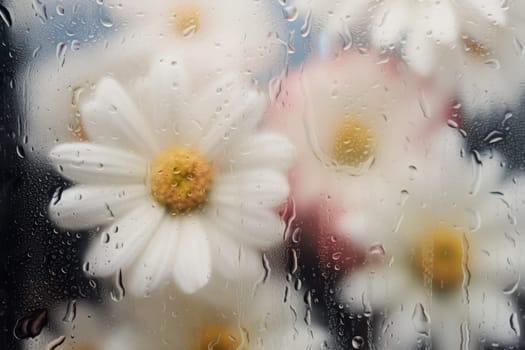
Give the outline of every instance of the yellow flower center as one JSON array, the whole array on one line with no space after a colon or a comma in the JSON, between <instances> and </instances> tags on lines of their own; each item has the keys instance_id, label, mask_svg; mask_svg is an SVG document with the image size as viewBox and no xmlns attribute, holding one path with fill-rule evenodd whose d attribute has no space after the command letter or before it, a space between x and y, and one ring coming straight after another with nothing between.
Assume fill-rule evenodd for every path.
<instances>
[{"instance_id":1,"label":"yellow flower center","mask_svg":"<svg viewBox=\"0 0 525 350\"><path fill-rule=\"evenodd\" d=\"M491 53L491 52L485 45L478 41L474 39L467 36L464 36L462 40L465 48L465 51L470 55L474 57L481 58L488 57Z\"/></svg>"},{"instance_id":2,"label":"yellow flower center","mask_svg":"<svg viewBox=\"0 0 525 350\"><path fill-rule=\"evenodd\" d=\"M153 162L151 167L150 184L152 196L160 203L167 206L170 211L174 214L185 213L197 208L205 202L207 198L207 194L211 179L211 164L197 149L177 145L166 149L158 153Z\"/></svg>"},{"instance_id":3,"label":"yellow flower center","mask_svg":"<svg viewBox=\"0 0 525 350\"><path fill-rule=\"evenodd\" d=\"M372 128L368 126L362 118L353 116L343 118L337 125L335 130L334 141L332 148L333 157L337 164L355 167L360 166L373 158L375 151L375 136Z\"/></svg>"},{"instance_id":4,"label":"yellow flower center","mask_svg":"<svg viewBox=\"0 0 525 350\"><path fill-rule=\"evenodd\" d=\"M416 243L415 256L415 262L418 272L424 276L428 276L432 282L432 288L435 290L446 290L460 286L463 281L464 276L465 252L463 241L463 232L450 225L444 224L438 224L427 233Z\"/></svg>"},{"instance_id":5,"label":"yellow flower center","mask_svg":"<svg viewBox=\"0 0 525 350\"><path fill-rule=\"evenodd\" d=\"M187 36L198 31L200 27L200 14L201 10L199 6L195 4L188 3L179 5L173 10L173 16L174 20L173 23L178 34L185 36Z\"/></svg>"},{"instance_id":6,"label":"yellow flower center","mask_svg":"<svg viewBox=\"0 0 525 350\"><path fill-rule=\"evenodd\" d=\"M226 326L219 324L214 324L205 328L200 335L195 341L191 349L192 350L206 350L210 349L217 350L248 350L247 344L249 343L246 332L242 332L237 328Z\"/></svg>"}]
</instances>

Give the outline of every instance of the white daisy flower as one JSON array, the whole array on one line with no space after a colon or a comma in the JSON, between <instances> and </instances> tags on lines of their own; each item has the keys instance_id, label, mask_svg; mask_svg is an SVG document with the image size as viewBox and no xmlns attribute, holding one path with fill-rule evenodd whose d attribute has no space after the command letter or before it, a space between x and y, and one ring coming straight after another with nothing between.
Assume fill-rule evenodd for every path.
<instances>
[{"instance_id":1,"label":"white daisy flower","mask_svg":"<svg viewBox=\"0 0 525 350\"><path fill-rule=\"evenodd\" d=\"M486 108L492 104L507 106L514 106L519 102L525 86L524 51L522 42L525 32L523 21L524 5L518 1L480 0L441 1L383 0L336 1L298 0L300 6L310 10L321 26L332 46L354 32L368 32L373 46L389 49L399 49L407 63L417 72L425 76L430 76L444 84L447 88L456 89L466 108Z\"/></svg>"},{"instance_id":2,"label":"white daisy flower","mask_svg":"<svg viewBox=\"0 0 525 350\"><path fill-rule=\"evenodd\" d=\"M49 57L43 57L46 53L37 46L33 54L35 58L18 70L17 81L24 82L16 86L19 105L25 121L21 126L21 137L26 136L25 153L28 158L44 159L53 146L60 142L77 141L83 137L80 122L79 97L93 86L103 76L110 75L125 85L146 74L152 57L152 52L158 52L161 43L143 41L121 32L117 32L103 41L85 42L73 40L56 44L57 57L54 53Z\"/></svg>"},{"instance_id":3,"label":"white daisy flower","mask_svg":"<svg viewBox=\"0 0 525 350\"><path fill-rule=\"evenodd\" d=\"M287 291L285 285L279 281L284 281L284 276L278 276L279 280L271 278L255 286L245 283L234 283L221 289L216 290L216 294L225 293L235 296L231 302L204 302L175 292L152 300L142 299L128 302L132 303L130 307L144 323L142 331L150 341L150 345L156 349L190 349L194 350L219 349L242 349L259 350L266 349L277 350L292 349L303 350L307 349L318 350L327 348L328 334L320 327L311 323L310 311L300 295L289 285Z\"/></svg>"},{"instance_id":4,"label":"white daisy flower","mask_svg":"<svg viewBox=\"0 0 525 350\"><path fill-rule=\"evenodd\" d=\"M147 2L136 0L127 1L109 0L104 5L111 9L114 16L119 17L128 24L128 30L135 36L148 40L153 40L178 47L189 54L195 65L205 67L210 71L239 68L245 73L269 76L273 67L275 73L283 68L287 53L285 21L279 21L280 12L276 2L262 1L230 0L226 3L209 0L156 0Z\"/></svg>"},{"instance_id":5,"label":"white daisy flower","mask_svg":"<svg viewBox=\"0 0 525 350\"><path fill-rule=\"evenodd\" d=\"M186 64L170 52L154 60L149 76L127 90L115 79L106 76L97 83L91 96L80 103L83 129L89 142L62 143L51 150L50 158L62 175L77 184L55 196L49 208L50 216L60 227L75 230L96 228L101 230L100 239L93 244L86 257L89 273L98 276L108 276L122 269L130 271L125 277L132 292L139 294L149 293L171 276L182 290L191 294L207 283L213 269L228 278L237 267L251 266L240 257L250 257L260 265L260 256L257 250L277 243L281 240L282 223L274 209L288 196L288 183L284 173L293 155L293 148L285 138L272 133L256 133L255 129L266 107L266 97L235 74L224 74L211 85L196 90L186 73Z\"/></svg>"},{"instance_id":6,"label":"white daisy flower","mask_svg":"<svg viewBox=\"0 0 525 350\"><path fill-rule=\"evenodd\" d=\"M412 147L417 148L421 138L425 137L433 123L444 123L447 101L443 95L429 87L423 87L410 75L400 75L393 62L380 63L381 58L375 55L364 56L354 52L334 60L309 62L300 72L290 75L280 86L280 94L269 114L268 123L275 129L286 133L295 145L298 153L297 161L291 172L291 182L294 198L299 206L307 206L326 196L347 208L344 202L365 190L367 193L384 184L381 180L374 185L367 181L392 173L392 169L401 172L411 172L412 160L405 156Z\"/></svg>"},{"instance_id":7,"label":"white daisy flower","mask_svg":"<svg viewBox=\"0 0 525 350\"><path fill-rule=\"evenodd\" d=\"M353 311L360 312L375 312L383 318L375 332L378 349L408 349L421 339L429 341L443 349L460 348L461 342L467 339L473 344L486 341L503 345L517 344L520 332L516 306L511 297L519 281L519 256L516 241L519 230L504 198L508 187L500 184L504 171L498 158L484 159L479 163L463 154L459 135L451 135L448 129L441 139L429 148L414 177L392 185L390 192L386 192L381 202L369 203L366 197L356 199L364 210L348 213L341 222L351 236L370 250L370 260L367 265L351 274L341 288L342 297Z\"/></svg>"},{"instance_id":8,"label":"white daisy flower","mask_svg":"<svg viewBox=\"0 0 525 350\"><path fill-rule=\"evenodd\" d=\"M122 319L114 309L95 307L83 302L72 301L53 308L50 312L48 325L44 328L42 333L35 338L22 341L22 349L29 350L57 349L64 350L141 350L146 348L140 345L141 341L129 322Z\"/></svg>"}]
</instances>

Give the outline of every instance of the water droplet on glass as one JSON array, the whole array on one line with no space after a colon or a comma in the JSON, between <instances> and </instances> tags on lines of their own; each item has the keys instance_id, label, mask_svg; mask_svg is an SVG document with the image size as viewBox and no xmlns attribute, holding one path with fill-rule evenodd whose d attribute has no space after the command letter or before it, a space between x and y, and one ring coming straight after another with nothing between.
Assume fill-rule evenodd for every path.
<instances>
[{"instance_id":1,"label":"water droplet on glass","mask_svg":"<svg viewBox=\"0 0 525 350\"><path fill-rule=\"evenodd\" d=\"M25 153L24 149L21 145L17 145L16 148L16 153L19 158L24 159L25 157Z\"/></svg>"},{"instance_id":2,"label":"water droplet on glass","mask_svg":"<svg viewBox=\"0 0 525 350\"><path fill-rule=\"evenodd\" d=\"M39 335L45 325L47 324L48 320L47 316L49 312L45 309L38 309L21 318L16 323L14 332L16 337L20 339L33 338Z\"/></svg>"},{"instance_id":3,"label":"water droplet on glass","mask_svg":"<svg viewBox=\"0 0 525 350\"><path fill-rule=\"evenodd\" d=\"M296 20L298 16L298 11L296 7L294 6L287 6L283 8L283 11L284 17L287 21L292 22Z\"/></svg>"},{"instance_id":4,"label":"water droplet on glass","mask_svg":"<svg viewBox=\"0 0 525 350\"><path fill-rule=\"evenodd\" d=\"M76 300L74 299L68 301L65 314L64 315L62 321L67 322L72 322L75 320L76 316Z\"/></svg>"},{"instance_id":5,"label":"water droplet on glass","mask_svg":"<svg viewBox=\"0 0 525 350\"><path fill-rule=\"evenodd\" d=\"M417 303L412 314L412 322L415 330L422 335L429 336L430 332L430 318L426 311L421 303Z\"/></svg>"},{"instance_id":6,"label":"water droplet on glass","mask_svg":"<svg viewBox=\"0 0 525 350\"><path fill-rule=\"evenodd\" d=\"M353 349L362 349L365 343L365 341L363 337L359 336L354 336L352 340L352 345Z\"/></svg>"},{"instance_id":7,"label":"water droplet on glass","mask_svg":"<svg viewBox=\"0 0 525 350\"><path fill-rule=\"evenodd\" d=\"M12 25L12 18L10 13L8 9L1 4L0 5L0 17L5 25L8 27L11 27Z\"/></svg>"},{"instance_id":8,"label":"water droplet on glass","mask_svg":"<svg viewBox=\"0 0 525 350\"><path fill-rule=\"evenodd\" d=\"M123 284L122 271L123 270L119 270L117 274L115 276L115 281L112 289L110 293L111 297L113 301L118 302L122 300L124 298L125 294L125 289Z\"/></svg>"},{"instance_id":9,"label":"water droplet on glass","mask_svg":"<svg viewBox=\"0 0 525 350\"><path fill-rule=\"evenodd\" d=\"M32 7L35 12L35 15L38 17L44 22L47 20L47 10L45 4L41 2L38 0L32 0Z\"/></svg>"},{"instance_id":10,"label":"water droplet on glass","mask_svg":"<svg viewBox=\"0 0 525 350\"><path fill-rule=\"evenodd\" d=\"M104 27L109 28L113 27L113 24L112 19L103 15L101 15L100 20L100 22Z\"/></svg>"},{"instance_id":11,"label":"water droplet on glass","mask_svg":"<svg viewBox=\"0 0 525 350\"><path fill-rule=\"evenodd\" d=\"M80 49L81 43L79 40L72 40L71 45L71 50L74 51L78 51Z\"/></svg>"},{"instance_id":12,"label":"water droplet on glass","mask_svg":"<svg viewBox=\"0 0 525 350\"><path fill-rule=\"evenodd\" d=\"M501 68L501 64L499 60L495 59L490 59L486 61L485 60L485 64L489 67L493 69L498 70Z\"/></svg>"},{"instance_id":13,"label":"water droplet on glass","mask_svg":"<svg viewBox=\"0 0 525 350\"><path fill-rule=\"evenodd\" d=\"M311 10L309 10L306 15L304 21L304 22L300 29L300 33L302 37L306 37L310 34L311 30L312 23L311 16Z\"/></svg>"},{"instance_id":14,"label":"water droplet on glass","mask_svg":"<svg viewBox=\"0 0 525 350\"><path fill-rule=\"evenodd\" d=\"M509 320L510 326L515 335L519 337L521 332L520 331L519 318L518 316L514 311L511 315Z\"/></svg>"},{"instance_id":15,"label":"water droplet on glass","mask_svg":"<svg viewBox=\"0 0 525 350\"><path fill-rule=\"evenodd\" d=\"M63 5L64 4L58 4L56 7L56 11L59 16L63 16L65 13L65 9Z\"/></svg>"},{"instance_id":16,"label":"water droplet on glass","mask_svg":"<svg viewBox=\"0 0 525 350\"><path fill-rule=\"evenodd\" d=\"M66 43L62 42L59 42L56 47L56 56L59 67L61 67L63 66L65 62L65 58L67 49L67 47Z\"/></svg>"},{"instance_id":17,"label":"water droplet on glass","mask_svg":"<svg viewBox=\"0 0 525 350\"><path fill-rule=\"evenodd\" d=\"M512 284L507 287L503 289L503 293L507 295L510 295L516 292L520 284L521 276L519 273L516 279Z\"/></svg>"},{"instance_id":18,"label":"water droplet on glass","mask_svg":"<svg viewBox=\"0 0 525 350\"><path fill-rule=\"evenodd\" d=\"M53 350L57 349L65 342L66 338L64 335L62 335L53 340L51 340L48 344L45 349L48 350Z\"/></svg>"}]
</instances>

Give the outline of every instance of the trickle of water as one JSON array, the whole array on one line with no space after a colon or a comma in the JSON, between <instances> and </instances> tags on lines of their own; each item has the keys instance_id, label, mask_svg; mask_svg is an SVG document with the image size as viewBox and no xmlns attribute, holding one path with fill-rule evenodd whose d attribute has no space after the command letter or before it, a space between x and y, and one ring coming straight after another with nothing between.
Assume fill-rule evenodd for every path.
<instances>
[{"instance_id":1,"label":"trickle of water","mask_svg":"<svg viewBox=\"0 0 525 350\"><path fill-rule=\"evenodd\" d=\"M115 277L115 282L113 287L110 293L112 300L116 302L120 302L125 296L125 289L123 284L122 271L123 270L119 270Z\"/></svg>"},{"instance_id":2,"label":"trickle of water","mask_svg":"<svg viewBox=\"0 0 525 350\"><path fill-rule=\"evenodd\" d=\"M430 336L430 318L426 311L421 303L417 303L414 308L412 315L412 322L415 330L420 334L426 336Z\"/></svg>"},{"instance_id":3,"label":"trickle of water","mask_svg":"<svg viewBox=\"0 0 525 350\"><path fill-rule=\"evenodd\" d=\"M11 27L12 25L13 24L11 15L8 9L1 4L0 5L0 17L5 25L8 27Z\"/></svg>"},{"instance_id":4,"label":"trickle of water","mask_svg":"<svg viewBox=\"0 0 525 350\"><path fill-rule=\"evenodd\" d=\"M63 66L65 62L65 58L67 49L67 44L63 42L59 42L56 47L56 56L59 67L61 67Z\"/></svg>"},{"instance_id":5,"label":"trickle of water","mask_svg":"<svg viewBox=\"0 0 525 350\"><path fill-rule=\"evenodd\" d=\"M520 328L518 315L514 312L515 313L512 313L509 320L510 326L515 335L519 337L521 333Z\"/></svg>"},{"instance_id":6,"label":"trickle of water","mask_svg":"<svg viewBox=\"0 0 525 350\"><path fill-rule=\"evenodd\" d=\"M304 22L300 29L300 34L302 37L306 37L310 34L312 25L311 14L311 10L308 10L308 11L305 17Z\"/></svg>"},{"instance_id":7,"label":"trickle of water","mask_svg":"<svg viewBox=\"0 0 525 350\"><path fill-rule=\"evenodd\" d=\"M58 349L58 347L62 345L65 341L66 339L67 338L63 335L55 339L50 341L46 347L45 349L48 350L53 350Z\"/></svg>"},{"instance_id":8,"label":"trickle of water","mask_svg":"<svg viewBox=\"0 0 525 350\"><path fill-rule=\"evenodd\" d=\"M70 300L69 300L67 304L66 311L62 320L62 321L66 322L70 322L70 323L74 321L76 317L76 300L74 299Z\"/></svg>"},{"instance_id":9,"label":"trickle of water","mask_svg":"<svg viewBox=\"0 0 525 350\"><path fill-rule=\"evenodd\" d=\"M365 345L365 341L363 337L359 336L354 336L352 340L352 345L353 349L361 349Z\"/></svg>"}]
</instances>

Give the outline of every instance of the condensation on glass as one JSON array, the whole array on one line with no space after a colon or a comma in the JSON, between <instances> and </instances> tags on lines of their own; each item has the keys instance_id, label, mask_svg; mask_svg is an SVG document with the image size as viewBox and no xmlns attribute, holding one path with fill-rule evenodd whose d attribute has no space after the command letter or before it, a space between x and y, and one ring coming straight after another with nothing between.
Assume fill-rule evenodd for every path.
<instances>
[{"instance_id":1,"label":"condensation on glass","mask_svg":"<svg viewBox=\"0 0 525 350\"><path fill-rule=\"evenodd\" d=\"M525 145L525 4L517 0L151 0L4 0L0 5L1 96L0 112L0 230L0 349L142 350L149 349L227 350L284 349L522 349L524 271Z\"/></svg>"}]
</instances>

